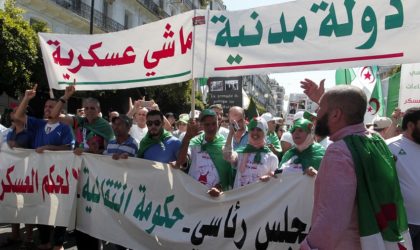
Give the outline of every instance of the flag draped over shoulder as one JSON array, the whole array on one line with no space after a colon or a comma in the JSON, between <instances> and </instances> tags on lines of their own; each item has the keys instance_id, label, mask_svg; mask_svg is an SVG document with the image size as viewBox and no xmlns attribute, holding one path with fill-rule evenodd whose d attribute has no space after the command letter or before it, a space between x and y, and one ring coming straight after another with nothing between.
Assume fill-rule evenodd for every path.
<instances>
[{"instance_id":1,"label":"flag draped over shoulder","mask_svg":"<svg viewBox=\"0 0 420 250\"><path fill-rule=\"evenodd\" d=\"M208 153L214 165L218 172L222 189L226 191L232 186L233 182L233 170L229 162L223 159L222 149L225 144L225 139L221 134L217 134L213 141L209 142L205 142L205 134L201 132L201 134L193 138L190 142L190 146L201 146L201 151L204 151Z\"/></svg>"},{"instance_id":2,"label":"flag draped over shoulder","mask_svg":"<svg viewBox=\"0 0 420 250\"><path fill-rule=\"evenodd\" d=\"M352 155L355 167L357 179L357 204L358 210L359 232L363 249L408 249L407 246L411 244L408 238L403 236L408 233L408 224L402 196L400 188L394 160L392 155L385 143L379 136L374 134L371 138L365 136L351 135L343 138Z\"/></svg>"}]
</instances>

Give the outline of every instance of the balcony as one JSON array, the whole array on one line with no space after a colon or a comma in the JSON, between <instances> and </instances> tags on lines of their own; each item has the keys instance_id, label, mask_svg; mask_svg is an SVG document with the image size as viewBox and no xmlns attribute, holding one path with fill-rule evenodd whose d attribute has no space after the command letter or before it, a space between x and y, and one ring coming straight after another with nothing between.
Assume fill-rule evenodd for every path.
<instances>
[{"instance_id":1,"label":"balcony","mask_svg":"<svg viewBox=\"0 0 420 250\"><path fill-rule=\"evenodd\" d=\"M166 18L170 16L166 11L165 11L157 4L152 0L137 0L138 4L139 3L145 8L153 14L160 18Z\"/></svg>"},{"instance_id":2,"label":"balcony","mask_svg":"<svg viewBox=\"0 0 420 250\"><path fill-rule=\"evenodd\" d=\"M190 10L194 8L193 2L189 0L182 0L182 1Z\"/></svg>"},{"instance_id":3,"label":"balcony","mask_svg":"<svg viewBox=\"0 0 420 250\"><path fill-rule=\"evenodd\" d=\"M49 0L52 2L84 18L89 21L91 16L91 6L88 5L80 1L76 0L71 1L67 0ZM113 32L117 31L124 30L124 26L116 21L108 17L103 13L94 9L93 21L94 25L106 32Z\"/></svg>"}]
</instances>

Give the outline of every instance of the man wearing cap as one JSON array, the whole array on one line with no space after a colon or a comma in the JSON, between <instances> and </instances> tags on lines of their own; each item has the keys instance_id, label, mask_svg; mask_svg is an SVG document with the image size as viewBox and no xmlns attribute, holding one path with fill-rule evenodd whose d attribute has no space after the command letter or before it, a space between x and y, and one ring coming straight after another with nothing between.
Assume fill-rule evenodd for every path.
<instances>
[{"instance_id":1,"label":"man wearing cap","mask_svg":"<svg viewBox=\"0 0 420 250\"><path fill-rule=\"evenodd\" d=\"M229 131L230 130L222 126L223 118L223 108L221 104L214 104L209 107L209 108L213 110L217 115L218 123L219 127L218 132L220 134L226 139L228 135Z\"/></svg>"},{"instance_id":2,"label":"man wearing cap","mask_svg":"<svg viewBox=\"0 0 420 250\"><path fill-rule=\"evenodd\" d=\"M413 245L413 249L417 250L420 249L420 197L418 193L420 189L420 170L419 166L420 156L420 107L407 109L403 117L402 126L404 131L402 135L397 136L386 141L390 150L396 159L397 171L400 183L401 191L404 198L404 204L407 212L409 227Z\"/></svg>"},{"instance_id":3,"label":"man wearing cap","mask_svg":"<svg viewBox=\"0 0 420 250\"><path fill-rule=\"evenodd\" d=\"M135 139L129 135L129 130L132 124L132 120L125 115L122 114L112 119L112 127L115 135L115 139L111 140L108 144L106 150L104 154L108 155L112 155L112 158L116 160L121 159L127 159L130 155L130 157L134 157L138 149L138 145Z\"/></svg>"},{"instance_id":4,"label":"man wearing cap","mask_svg":"<svg viewBox=\"0 0 420 250\"><path fill-rule=\"evenodd\" d=\"M188 174L201 183L207 186L209 194L214 197L219 196L222 192L231 188L233 179L233 173L229 163L223 159L222 149L225 143L224 137L218 133L218 123L217 114L211 109L206 109L201 112L199 119L200 125L204 129L204 133L198 134L199 130L197 123L193 120L190 121L183 141L178 160L174 167L178 168L186 162L186 158L188 151L191 157L191 165Z\"/></svg>"},{"instance_id":5,"label":"man wearing cap","mask_svg":"<svg viewBox=\"0 0 420 250\"><path fill-rule=\"evenodd\" d=\"M183 137L184 137L186 132L189 119L189 115L185 113L186 114L180 114L177 123L177 130L176 130L171 134L176 137L181 141L182 141Z\"/></svg>"},{"instance_id":6,"label":"man wearing cap","mask_svg":"<svg viewBox=\"0 0 420 250\"><path fill-rule=\"evenodd\" d=\"M383 141L378 135L369 133L363 122L367 104L367 97L360 88L349 85L335 86L324 93L324 80L319 87L309 78L301 82L305 94L319 105L318 115L314 133L322 136L329 135L333 142L327 149L315 180L314 201L312 216L311 229L299 248L303 250L312 249L405 249L411 243L408 233L408 225L393 158Z\"/></svg>"},{"instance_id":7,"label":"man wearing cap","mask_svg":"<svg viewBox=\"0 0 420 250\"><path fill-rule=\"evenodd\" d=\"M265 139L268 128L267 127L267 122L262 117L257 117L252 119L248 126L249 136L247 145L232 151L232 139L234 134L234 130L232 126L230 128L230 132L223 151L224 158L232 164L236 170L236 174L234 182L234 188L238 188L255 182L259 180L264 181L268 181L278 166L278 157L265 145Z\"/></svg>"},{"instance_id":8,"label":"man wearing cap","mask_svg":"<svg viewBox=\"0 0 420 250\"><path fill-rule=\"evenodd\" d=\"M261 115L261 119L262 118L267 122L268 128L266 139L266 143L267 145L274 154L278 156L281 154L281 148L280 141L277 135L275 130L276 128L276 121L280 120L282 118L278 117L274 117L271 113L265 113Z\"/></svg>"},{"instance_id":9,"label":"man wearing cap","mask_svg":"<svg viewBox=\"0 0 420 250\"><path fill-rule=\"evenodd\" d=\"M388 138L387 137L387 132L388 128L392 125L392 121L390 118L386 117L376 117L373 121L373 130L377 132L381 135L381 137L385 139L390 139Z\"/></svg>"},{"instance_id":10,"label":"man wearing cap","mask_svg":"<svg viewBox=\"0 0 420 250\"><path fill-rule=\"evenodd\" d=\"M146 123L148 127L148 132L145 137L141 140L137 157L149 160L167 163L173 162L177 159L179 151L181 144L181 142L168 131L163 128L164 118L163 114L157 110L150 110L147 115L147 119Z\"/></svg>"}]
</instances>

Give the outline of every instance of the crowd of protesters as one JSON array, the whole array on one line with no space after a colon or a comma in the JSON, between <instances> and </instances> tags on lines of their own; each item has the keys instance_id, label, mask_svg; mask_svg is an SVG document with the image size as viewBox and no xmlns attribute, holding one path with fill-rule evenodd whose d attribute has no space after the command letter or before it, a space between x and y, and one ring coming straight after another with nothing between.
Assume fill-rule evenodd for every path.
<instances>
[{"instance_id":1,"label":"crowd of protesters","mask_svg":"<svg viewBox=\"0 0 420 250\"><path fill-rule=\"evenodd\" d=\"M110 111L108 121L101 117L101 109L99 101L93 98L87 98L74 116L62 115L62 109L76 91L75 85L67 86L63 97L47 100L44 107L44 119L38 119L25 114L29 102L36 94L36 87L25 92L21 101L11 114L12 126L7 129L2 127L4 140L10 148L28 148L40 153L57 150L72 150L77 156L86 153L110 155L113 159L122 161L130 156L169 164L176 171L183 171L198 182L206 186L209 197L217 197L227 191L260 181L266 182L281 175L300 173L315 178L315 190L311 229L306 238L301 244L301 249L360 249L364 243L360 238L368 224L380 224L378 219L383 211L377 209L389 204L393 206L395 223L389 223L381 232L387 241L400 242L404 241L404 233L410 232L413 249L420 250L420 197L415 190L420 190L420 107L409 109L403 113L397 108L390 118L378 117L370 124L363 124L367 103L366 97L360 89L350 86L338 86L324 92L323 81L319 85L308 79L301 82L305 94L320 106L317 113L295 112L292 125L286 128L283 118L267 113L247 119L243 107L233 106L225 115L221 104L214 104L200 112L180 114L177 119L173 112L162 114L158 104L152 101L135 100L126 114ZM32 231L35 226L39 231L38 249L62 250L67 228L41 225L26 225L26 237L20 244L19 249L30 249L33 243ZM76 232L77 249L99 249L100 240L81 232ZM1 246L17 244L20 240L18 224L12 226L12 235ZM371 249L383 249L378 245L373 245Z\"/></svg>"}]
</instances>

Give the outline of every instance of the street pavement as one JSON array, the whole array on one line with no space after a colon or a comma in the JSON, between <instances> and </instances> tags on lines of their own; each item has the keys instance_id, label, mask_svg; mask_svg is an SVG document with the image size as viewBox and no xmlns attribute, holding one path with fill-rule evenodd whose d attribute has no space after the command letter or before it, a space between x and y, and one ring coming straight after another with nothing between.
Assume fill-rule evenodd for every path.
<instances>
[{"instance_id":1,"label":"street pavement","mask_svg":"<svg viewBox=\"0 0 420 250\"><path fill-rule=\"evenodd\" d=\"M5 247L1 247L1 246L7 239L7 237L10 237L11 231L11 229L10 224L0 224L0 249L3 250L19 250L19 244L13 245L15 246ZM67 250L77 250L76 243L74 236L71 232L67 232L66 241L63 247ZM34 246L35 246L39 244L38 237L38 231L35 227L34 229L33 238L35 243ZM103 243L103 250L116 250L116 248L111 244L109 244ZM24 226L22 223L21 226L20 231L21 239L25 239ZM36 246L32 249L36 250Z\"/></svg>"}]
</instances>

